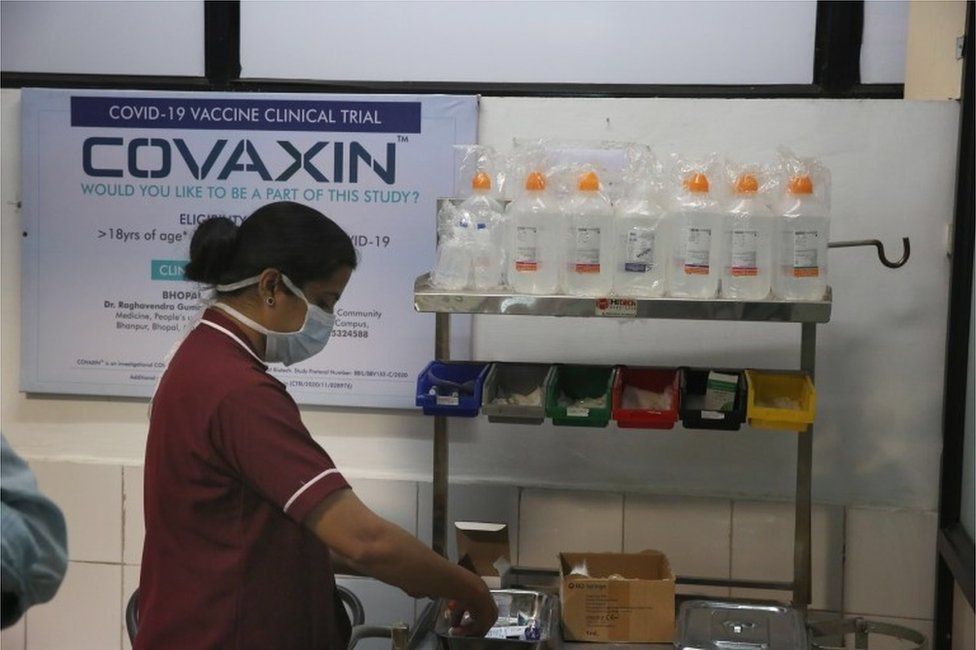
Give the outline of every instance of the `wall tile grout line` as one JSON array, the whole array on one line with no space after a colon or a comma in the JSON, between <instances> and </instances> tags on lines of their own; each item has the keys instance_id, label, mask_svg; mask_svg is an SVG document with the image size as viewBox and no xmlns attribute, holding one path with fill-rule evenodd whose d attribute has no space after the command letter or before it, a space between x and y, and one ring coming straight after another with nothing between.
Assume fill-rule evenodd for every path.
<instances>
[{"instance_id":1,"label":"wall tile grout line","mask_svg":"<svg viewBox=\"0 0 976 650\"><path fill-rule=\"evenodd\" d=\"M847 542L848 520L848 507L841 507L842 515L841 548L841 566L840 603L841 611L844 612L847 604L847 588Z\"/></svg>"},{"instance_id":2,"label":"wall tile grout line","mask_svg":"<svg viewBox=\"0 0 976 650\"><path fill-rule=\"evenodd\" d=\"M735 500L733 499L729 499L729 526L728 530L729 546L728 579L731 580L733 576L733 558L734 554L733 543L734 538L733 529L734 524Z\"/></svg>"},{"instance_id":3,"label":"wall tile grout line","mask_svg":"<svg viewBox=\"0 0 976 650\"><path fill-rule=\"evenodd\" d=\"M523 491L523 487L516 487L516 544L517 564L520 565L522 556L521 550L521 536L522 532L521 517L521 504Z\"/></svg>"},{"instance_id":4,"label":"wall tile grout line","mask_svg":"<svg viewBox=\"0 0 976 650\"><path fill-rule=\"evenodd\" d=\"M626 520L627 498L627 493L622 493L621 497L622 497L621 525L620 552L625 554L626 550Z\"/></svg>"}]
</instances>

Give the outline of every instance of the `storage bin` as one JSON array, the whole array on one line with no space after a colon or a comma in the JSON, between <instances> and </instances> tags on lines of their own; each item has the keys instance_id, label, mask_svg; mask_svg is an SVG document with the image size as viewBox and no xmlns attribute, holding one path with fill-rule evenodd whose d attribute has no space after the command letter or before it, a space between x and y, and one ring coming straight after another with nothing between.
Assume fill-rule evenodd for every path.
<instances>
[{"instance_id":1,"label":"storage bin","mask_svg":"<svg viewBox=\"0 0 976 650\"><path fill-rule=\"evenodd\" d=\"M746 417L747 389L744 373L740 370L705 369L697 368L682 368L679 373L680 381L680 402L679 409L680 417L685 428L696 429L729 430L739 430ZM730 412L704 410L704 400L709 372L713 371L725 374L735 375L738 381L734 405Z\"/></svg>"},{"instance_id":2,"label":"storage bin","mask_svg":"<svg viewBox=\"0 0 976 650\"><path fill-rule=\"evenodd\" d=\"M746 370L748 387L747 416L750 427L802 432L814 421L816 406L816 391L810 376L804 372L792 372L753 370Z\"/></svg>"},{"instance_id":3,"label":"storage bin","mask_svg":"<svg viewBox=\"0 0 976 650\"><path fill-rule=\"evenodd\" d=\"M677 369L619 367L614 384L612 417L621 428L671 429L677 420L680 400L680 384ZM661 410L624 408L624 391L627 386L632 386L638 389L660 393L671 387L670 406Z\"/></svg>"},{"instance_id":4,"label":"storage bin","mask_svg":"<svg viewBox=\"0 0 976 650\"><path fill-rule=\"evenodd\" d=\"M612 390L615 373L615 368L608 366L557 365L547 391L546 410L553 423L560 426L578 426L605 427L610 420L612 409ZM590 407L560 404L560 395L564 395L574 402L578 400L603 397L602 406Z\"/></svg>"},{"instance_id":5,"label":"storage bin","mask_svg":"<svg viewBox=\"0 0 976 650\"><path fill-rule=\"evenodd\" d=\"M489 369L489 364L469 362L445 362L433 361L418 375L416 405L423 408L423 412L428 415L440 415L460 417L473 417L478 414L482 400L483 383Z\"/></svg>"},{"instance_id":6,"label":"storage bin","mask_svg":"<svg viewBox=\"0 0 976 650\"><path fill-rule=\"evenodd\" d=\"M553 366L546 364L530 364L494 363L488 373L484 385L482 404L482 413L488 416L490 422L528 424L542 424L546 415L546 394L555 370ZM538 390L538 404L524 405L494 402L501 395L528 395Z\"/></svg>"}]
</instances>

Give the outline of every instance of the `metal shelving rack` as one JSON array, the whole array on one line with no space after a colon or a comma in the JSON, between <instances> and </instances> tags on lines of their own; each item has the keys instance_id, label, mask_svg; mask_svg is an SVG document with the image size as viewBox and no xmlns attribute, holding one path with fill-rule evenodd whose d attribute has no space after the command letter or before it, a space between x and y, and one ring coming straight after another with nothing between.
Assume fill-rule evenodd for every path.
<instances>
[{"instance_id":1,"label":"metal shelving rack","mask_svg":"<svg viewBox=\"0 0 976 650\"><path fill-rule=\"evenodd\" d=\"M756 321L800 324L801 328L799 368L813 376L815 369L817 324L829 322L832 303L830 290L822 301L794 302L777 300L743 301L720 299L704 300L665 298L628 301L625 315L606 315L606 302L600 299L565 296L536 296L502 293L448 292L432 288L428 274L417 278L414 290L415 310L435 313L435 359L445 361L450 359L450 314L508 315L609 318L676 319L703 321ZM792 582L766 582L716 579L677 579L682 584L700 584L793 591L793 605L804 611L811 600L811 490L813 425L797 436L794 550L794 569ZM448 487L448 417L434 416L433 508L433 548L437 553L446 554Z\"/></svg>"}]
</instances>

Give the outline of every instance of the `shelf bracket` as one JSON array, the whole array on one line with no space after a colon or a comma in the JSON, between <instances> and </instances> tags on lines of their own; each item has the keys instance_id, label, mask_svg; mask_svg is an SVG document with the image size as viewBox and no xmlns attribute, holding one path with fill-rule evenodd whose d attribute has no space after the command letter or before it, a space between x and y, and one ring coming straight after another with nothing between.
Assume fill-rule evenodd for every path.
<instances>
[{"instance_id":1,"label":"shelf bracket","mask_svg":"<svg viewBox=\"0 0 976 650\"><path fill-rule=\"evenodd\" d=\"M829 248L843 248L866 247L872 246L876 248L877 254L880 261L883 265L889 268L896 269L905 265L909 259L911 251L910 240L907 236L902 238L903 250L903 256L897 261L891 261L887 256L885 252L884 246L880 240L875 239L829 242Z\"/></svg>"}]
</instances>

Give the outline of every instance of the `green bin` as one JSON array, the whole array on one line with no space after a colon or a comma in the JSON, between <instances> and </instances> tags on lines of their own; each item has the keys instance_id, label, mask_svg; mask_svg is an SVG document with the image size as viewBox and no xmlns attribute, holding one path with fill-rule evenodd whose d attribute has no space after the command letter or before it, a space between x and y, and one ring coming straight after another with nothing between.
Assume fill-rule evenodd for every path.
<instances>
[{"instance_id":1,"label":"green bin","mask_svg":"<svg viewBox=\"0 0 976 650\"><path fill-rule=\"evenodd\" d=\"M616 373L615 367L609 366L558 365L547 391L546 412L555 425L568 426L606 427L611 418L612 406L612 388ZM573 402L583 399L603 397L602 406L565 404L560 401L560 395L564 395Z\"/></svg>"}]
</instances>

